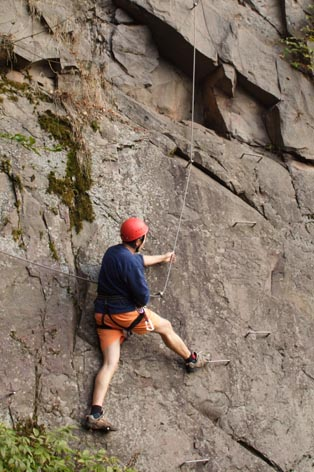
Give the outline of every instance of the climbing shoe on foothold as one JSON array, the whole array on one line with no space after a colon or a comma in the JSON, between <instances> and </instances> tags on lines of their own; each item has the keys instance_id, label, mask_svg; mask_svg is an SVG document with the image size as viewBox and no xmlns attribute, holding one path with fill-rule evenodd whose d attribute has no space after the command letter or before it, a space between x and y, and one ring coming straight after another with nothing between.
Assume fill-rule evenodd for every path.
<instances>
[{"instance_id":1,"label":"climbing shoe on foothold","mask_svg":"<svg viewBox=\"0 0 314 472\"><path fill-rule=\"evenodd\" d=\"M105 418L103 414L97 417L93 415L87 415L86 418L86 427L89 429L98 430L102 430L106 432L113 431L117 431L117 428L112 425L109 421L105 419Z\"/></svg>"},{"instance_id":2,"label":"climbing shoe on foothold","mask_svg":"<svg viewBox=\"0 0 314 472\"><path fill-rule=\"evenodd\" d=\"M189 373L193 372L196 369L204 367L210 360L210 354L204 355L200 353L193 352L189 358L185 361L186 371Z\"/></svg>"}]
</instances>

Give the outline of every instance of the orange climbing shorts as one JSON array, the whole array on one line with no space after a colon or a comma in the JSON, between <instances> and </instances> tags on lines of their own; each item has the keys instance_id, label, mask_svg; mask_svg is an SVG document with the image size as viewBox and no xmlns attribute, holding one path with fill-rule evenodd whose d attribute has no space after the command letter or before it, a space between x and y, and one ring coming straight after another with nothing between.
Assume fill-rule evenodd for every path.
<instances>
[{"instance_id":1,"label":"orange climbing shorts","mask_svg":"<svg viewBox=\"0 0 314 472\"><path fill-rule=\"evenodd\" d=\"M97 328L97 333L99 338L101 350L103 351L114 342L119 339L121 344L127 337L123 334L123 328L118 327L110 318L109 316L105 315L105 324L114 329L101 329ZM146 316L135 327L131 332L141 335L143 335L153 331L160 326L162 319L161 317L146 307L145 312ZM139 314L136 310L131 312L123 313L112 315L112 319L116 321L120 325L127 329ZM102 325L103 314L99 313L95 314L96 325ZM150 322L153 329L147 330L147 325L146 323L147 317Z\"/></svg>"}]
</instances>

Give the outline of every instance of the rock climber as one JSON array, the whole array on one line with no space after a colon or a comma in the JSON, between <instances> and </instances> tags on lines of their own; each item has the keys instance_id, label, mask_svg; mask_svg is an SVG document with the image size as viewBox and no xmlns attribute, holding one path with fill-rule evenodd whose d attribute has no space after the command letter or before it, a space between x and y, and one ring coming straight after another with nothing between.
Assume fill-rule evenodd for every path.
<instances>
[{"instance_id":1,"label":"rock climber","mask_svg":"<svg viewBox=\"0 0 314 472\"><path fill-rule=\"evenodd\" d=\"M132 217L123 222L120 230L122 242L109 248L104 254L99 275L97 297L95 301L95 316L98 335L103 356L103 363L96 377L94 387L91 410L86 419L87 428L109 431L117 430L105 417L103 411L103 403L111 380L118 366L120 355L120 345L131 333L142 334L154 332L160 335L165 345L181 357L185 362L186 371L191 372L197 368L204 367L207 361L206 357L191 351L173 329L171 323L146 307L150 297L150 293L144 273L144 268L150 266L161 263L172 263L176 260L174 252L170 252L160 255L143 255L139 253L144 246L149 228L140 218Z\"/></svg>"}]
</instances>

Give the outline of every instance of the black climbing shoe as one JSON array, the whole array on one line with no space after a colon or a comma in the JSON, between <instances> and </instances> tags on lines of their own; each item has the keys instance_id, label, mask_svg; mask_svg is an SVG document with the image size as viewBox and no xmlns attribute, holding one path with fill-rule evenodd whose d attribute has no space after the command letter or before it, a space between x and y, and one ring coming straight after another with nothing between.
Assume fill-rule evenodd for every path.
<instances>
[{"instance_id":1,"label":"black climbing shoe","mask_svg":"<svg viewBox=\"0 0 314 472\"><path fill-rule=\"evenodd\" d=\"M196 369L201 368L206 366L206 365L210 360L210 354L204 355L200 353L195 353L195 352L190 356L195 358L190 359L185 362L186 370L189 373L193 372Z\"/></svg>"}]
</instances>

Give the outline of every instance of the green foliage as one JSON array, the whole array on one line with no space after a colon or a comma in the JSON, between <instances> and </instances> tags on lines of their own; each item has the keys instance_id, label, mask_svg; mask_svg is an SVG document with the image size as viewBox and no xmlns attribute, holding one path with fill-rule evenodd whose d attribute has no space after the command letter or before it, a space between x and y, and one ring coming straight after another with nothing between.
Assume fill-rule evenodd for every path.
<instances>
[{"instance_id":1,"label":"green foliage","mask_svg":"<svg viewBox=\"0 0 314 472\"><path fill-rule=\"evenodd\" d=\"M69 427L65 427L54 431L47 431L44 426L35 424L31 420L17 425L14 430L0 423L0 472L111 472L135 472L134 470L120 465L116 459L107 455L105 450L101 449L94 453L86 449L82 451L78 446L78 439L73 433L73 428Z\"/></svg>"},{"instance_id":2,"label":"green foliage","mask_svg":"<svg viewBox=\"0 0 314 472\"><path fill-rule=\"evenodd\" d=\"M26 136L22 134L18 133L14 134L6 133L0 133L0 137L3 138L13 141L14 141L20 144L25 148L34 152L39 155L38 151L34 146L36 142L35 138L31 136Z\"/></svg>"},{"instance_id":3,"label":"green foliage","mask_svg":"<svg viewBox=\"0 0 314 472\"><path fill-rule=\"evenodd\" d=\"M286 58L294 68L313 78L314 76L314 6L310 8L309 13L306 17L306 25L301 30L302 37L289 36L282 41L285 45L284 54Z\"/></svg>"},{"instance_id":4,"label":"green foliage","mask_svg":"<svg viewBox=\"0 0 314 472\"><path fill-rule=\"evenodd\" d=\"M20 133L17 133L13 134L5 132L4 133L0 132L0 138L9 139L7 140L13 141L21 145L25 148L36 153L37 155L41 155L40 154L38 147L35 147L36 141L36 139L32 136L26 136ZM45 147L42 149L47 150L53 152L60 152L63 148L59 145L50 148Z\"/></svg>"},{"instance_id":5,"label":"green foliage","mask_svg":"<svg viewBox=\"0 0 314 472\"><path fill-rule=\"evenodd\" d=\"M53 138L59 142L61 146L68 150L67 159L66 176L58 179L53 171L48 176L49 185L48 190L49 193L54 193L60 197L62 202L69 207L71 225L78 233L82 228L82 224L83 220L90 222L94 221L94 215L91 201L87 192L91 188L92 180L90 174L90 165L88 157L84 163L80 163L78 156L80 145L75 136L71 124L66 118L55 115L49 109L45 113L39 116L39 123L43 129L49 133Z\"/></svg>"}]
</instances>

